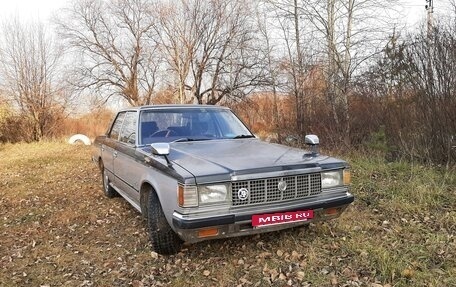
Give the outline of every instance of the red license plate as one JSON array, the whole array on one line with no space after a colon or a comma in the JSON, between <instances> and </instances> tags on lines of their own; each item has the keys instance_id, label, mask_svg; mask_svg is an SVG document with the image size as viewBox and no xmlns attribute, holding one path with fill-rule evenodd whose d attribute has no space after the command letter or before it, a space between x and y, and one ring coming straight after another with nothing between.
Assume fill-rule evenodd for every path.
<instances>
[{"instance_id":1,"label":"red license plate","mask_svg":"<svg viewBox=\"0 0 456 287\"><path fill-rule=\"evenodd\" d=\"M279 224L296 222L303 221L313 218L313 210L309 210L305 211L298 211L292 212L276 213L270 214L252 215L252 226L257 227L271 225Z\"/></svg>"}]
</instances>

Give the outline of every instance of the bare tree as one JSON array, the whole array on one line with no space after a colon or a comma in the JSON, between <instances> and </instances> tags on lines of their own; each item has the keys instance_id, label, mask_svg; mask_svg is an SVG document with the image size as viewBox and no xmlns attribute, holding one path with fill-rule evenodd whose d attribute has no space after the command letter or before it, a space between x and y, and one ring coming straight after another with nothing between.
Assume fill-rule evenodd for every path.
<instances>
[{"instance_id":1,"label":"bare tree","mask_svg":"<svg viewBox=\"0 0 456 287\"><path fill-rule=\"evenodd\" d=\"M3 32L0 47L0 78L3 91L12 102L13 106L18 109L26 120L30 121L31 129L31 138L38 141L50 134L57 124L56 117L63 114L66 104L66 94L60 77L63 52L61 48L40 23L21 24L17 19L9 22L4 22L2 26Z\"/></svg>"},{"instance_id":2,"label":"bare tree","mask_svg":"<svg viewBox=\"0 0 456 287\"><path fill-rule=\"evenodd\" d=\"M441 23L436 23L432 30L431 35L423 33L414 36L413 43L411 39L406 51L408 68L407 72L413 87L414 98L411 107L415 108L415 119L411 122L419 124L408 131L410 137L406 139L409 145L413 146L415 150L405 150L410 154L425 161L432 161L441 163L453 161L455 156L451 151L452 138L456 133L456 49L456 27Z\"/></svg>"},{"instance_id":3,"label":"bare tree","mask_svg":"<svg viewBox=\"0 0 456 287\"><path fill-rule=\"evenodd\" d=\"M75 68L76 78L72 82L80 89L90 89L104 95L104 101L113 95L119 96L133 106L152 103L156 85L156 78L159 66L157 56L156 46L153 39L153 29L154 21L149 0L117 0L113 1L97 0L78 0L69 8L64 9L56 20L59 33L70 45L74 50L80 62Z\"/></svg>"},{"instance_id":4,"label":"bare tree","mask_svg":"<svg viewBox=\"0 0 456 287\"><path fill-rule=\"evenodd\" d=\"M271 35L272 31L268 28L270 27L265 11L258 11L257 14L259 33L263 40L263 53L265 54L265 58L267 62L267 66L266 70L268 81L268 86L270 87L273 97L273 105L272 109L274 130L277 136L277 139L280 144L281 141L280 120L278 104L278 91L280 83L279 80L279 75L280 71L279 66L279 60L277 59L276 46L273 42L273 36Z\"/></svg>"},{"instance_id":5,"label":"bare tree","mask_svg":"<svg viewBox=\"0 0 456 287\"><path fill-rule=\"evenodd\" d=\"M161 19L157 31L160 36L162 48L166 55L170 68L177 77L178 95L179 102L195 101L199 103L215 104L224 99L230 99L241 98L251 90L262 84L264 64L261 57L260 49L256 46L254 13L247 2L238 0L216 1L193 0L161 5Z\"/></svg>"},{"instance_id":6,"label":"bare tree","mask_svg":"<svg viewBox=\"0 0 456 287\"><path fill-rule=\"evenodd\" d=\"M371 136L375 133L381 136L379 143L384 146L383 150L388 151L388 158L393 159L400 157L427 162L450 165L454 165L456 158L456 154L452 148L456 131L456 27L450 22L436 22L429 34L426 24L423 20L421 31L403 36L394 33L383 51L383 55L377 63L373 65L358 84L357 92L370 101L369 110L369 115L374 115L376 129L371 131ZM366 121L362 123L364 132L370 121L365 116Z\"/></svg>"},{"instance_id":7,"label":"bare tree","mask_svg":"<svg viewBox=\"0 0 456 287\"><path fill-rule=\"evenodd\" d=\"M316 28L326 39L326 57L328 62L327 71L327 94L336 126L340 127L339 132L348 146L350 142L350 125L349 98L352 93L353 76L365 62L373 57L387 39L382 34L388 29L394 28L394 21L388 17L388 13L394 6L395 0L382 1L376 0L350 0L346 1L334 0L327 0L326 2L314 1L309 5L303 6L303 12Z\"/></svg>"},{"instance_id":8,"label":"bare tree","mask_svg":"<svg viewBox=\"0 0 456 287\"><path fill-rule=\"evenodd\" d=\"M186 81L189 76L192 62L196 48L198 37L195 16L192 12L189 3L185 1L180 1L179 6L163 3L159 4L157 11L160 13L158 17L159 23L155 27L160 43L159 48L169 66L169 70L173 73L174 77L170 85L176 87L177 91L177 95L176 102L181 103L191 102L193 99L186 94Z\"/></svg>"},{"instance_id":9,"label":"bare tree","mask_svg":"<svg viewBox=\"0 0 456 287\"><path fill-rule=\"evenodd\" d=\"M449 8L450 6L451 12L449 13L450 15L450 21L452 21L453 25L455 25L456 27L456 0L449 0L448 2Z\"/></svg>"},{"instance_id":10,"label":"bare tree","mask_svg":"<svg viewBox=\"0 0 456 287\"><path fill-rule=\"evenodd\" d=\"M383 1L375 0L350 0L346 1L334 0L326 1L311 1L302 7L302 13L326 41L325 53L327 61L326 73L327 77L327 97L332 111L334 123L339 129L339 134L343 136L344 141L348 145L350 141L350 128L349 97L352 92L351 86L354 74L365 61L369 59L378 52L379 44L386 39L381 34L385 27L391 27L392 23L381 19L388 19L386 11L396 0Z\"/></svg>"},{"instance_id":11,"label":"bare tree","mask_svg":"<svg viewBox=\"0 0 456 287\"><path fill-rule=\"evenodd\" d=\"M397 0L380 1L376 0L327 0L323 1L315 0L306 1L298 0L265 0L275 12L271 20L279 24L278 28L283 37L290 65L296 106L297 124L298 130L302 133L304 129L308 129L310 122L310 105L315 95L306 92L310 87L309 76L319 70L323 69L326 80L326 99L332 115L333 125L338 136L348 144L350 140L350 127L349 98L352 93L353 77L367 61L375 55L386 40L383 33L386 27L391 27L392 23L382 19L387 19L388 5Z\"/></svg>"},{"instance_id":12,"label":"bare tree","mask_svg":"<svg viewBox=\"0 0 456 287\"><path fill-rule=\"evenodd\" d=\"M309 130L309 103L312 97L316 97L315 92L309 89L309 75L318 63L315 58L315 52L318 45L313 36L308 24L303 22L301 2L297 0L290 1L272 0L264 1L269 18L269 29L275 31L269 33L281 36L280 40L274 39L280 43L283 48L276 57L281 58L281 74L279 78L286 77L288 84L284 91L294 97L295 119L296 133L303 134Z\"/></svg>"}]
</instances>

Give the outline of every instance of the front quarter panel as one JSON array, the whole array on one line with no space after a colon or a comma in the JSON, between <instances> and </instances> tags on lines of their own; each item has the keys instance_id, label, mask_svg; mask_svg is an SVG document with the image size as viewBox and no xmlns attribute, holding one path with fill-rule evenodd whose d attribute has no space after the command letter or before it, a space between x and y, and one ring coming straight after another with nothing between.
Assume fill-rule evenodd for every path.
<instances>
[{"instance_id":1,"label":"front quarter panel","mask_svg":"<svg viewBox=\"0 0 456 287\"><path fill-rule=\"evenodd\" d=\"M169 167L164 157L152 155L152 154L143 150L138 150L138 158L142 158L144 171L141 178L141 186L145 184L150 184L157 194L166 217L170 226L174 228L172 222L172 215L175 210L179 208L177 191L179 183L191 184L195 184L195 179L193 175L175 163L170 166ZM142 191L141 187L139 189Z\"/></svg>"}]
</instances>

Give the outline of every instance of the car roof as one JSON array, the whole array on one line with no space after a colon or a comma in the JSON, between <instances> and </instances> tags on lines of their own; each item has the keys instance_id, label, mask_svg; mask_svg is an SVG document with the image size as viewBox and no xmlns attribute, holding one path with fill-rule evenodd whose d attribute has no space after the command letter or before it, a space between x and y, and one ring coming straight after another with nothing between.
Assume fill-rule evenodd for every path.
<instances>
[{"instance_id":1,"label":"car roof","mask_svg":"<svg viewBox=\"0 0 456 287\"><path fill-rule=\"evenodd\" d=\"M120 111L120 112L125 111L137 111L144 110L165 109L169 109L171 108L176 109L174 108L181 109L197 108L214 109L230 109L227 107L213 105L209 105L189 104L164 104L162 105L148 105L135 107L125 108L121 110Z\"/></svg>"}]
</instances>

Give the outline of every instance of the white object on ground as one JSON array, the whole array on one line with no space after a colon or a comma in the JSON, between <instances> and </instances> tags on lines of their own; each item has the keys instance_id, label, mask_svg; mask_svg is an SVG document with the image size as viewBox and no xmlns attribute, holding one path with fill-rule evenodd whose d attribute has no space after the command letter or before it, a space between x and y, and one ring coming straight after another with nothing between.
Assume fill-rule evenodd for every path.
<instances>
[{"instance_id":1,"label":"white object on ground","mask_svg":"<svg viewBox=\"0 0 456 287\"><path fill-rule=\"evenodd\" d=\"M83 143L85 145L91 145L91 140L86 136L82 134L76 134L72 136L71 136L69 140L68 141L69 144L74 144Z\"/></svg>"}]
</instances>

